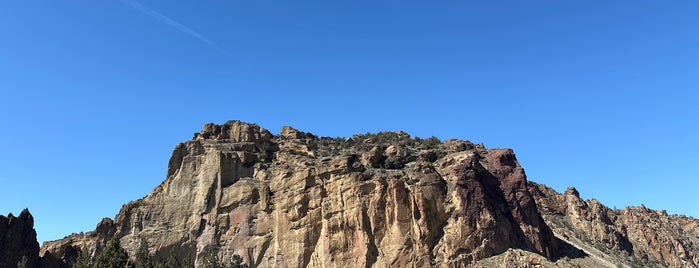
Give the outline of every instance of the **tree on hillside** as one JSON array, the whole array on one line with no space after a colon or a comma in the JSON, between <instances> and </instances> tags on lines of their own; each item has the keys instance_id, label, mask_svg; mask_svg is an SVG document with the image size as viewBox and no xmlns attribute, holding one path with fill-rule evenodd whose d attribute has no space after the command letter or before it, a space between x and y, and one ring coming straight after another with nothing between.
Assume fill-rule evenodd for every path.
<instances>
[{"instance_id":1,"label":"tree on hillside","mask_svg":"<svg viewBox=\"0 0 699 268\"><path fill-rule=\"evenodd\" d=\"M146 239L142 237L140 243L139 247L136 253L135 259L135 263L134 263L136 268L154 268L154 264L149 253L148 248L148 244Z\"/></svg>"},{"instance_id":2,"label":"tree on hillside","mask_svg":"<svg viewBox=\"0 0 699 268\"><path fill-rule=\"evenodd\" d=\"M154 267L157 268L194 268L194 265L191 259L184 255L184 259L180 259L180 258L177 253L174 249L172 249L169 254L169 256L165 259L155 263Z\"/></svg>"},{"instance_id":3,"label":"tree on hillside","mask_svg":"<svg viewBox=\"0 0 699 268\"><path fill-rule=\"evenodd\" d=\"M91 266L91 262L92 262L89 251L87 248L83 248L85 249L81 249L75 262L72 267L75 268L90 268Z\"/></svg>"},{"instance_id":4,"label":"tree on hillside","mask_svg":"<svg viewBox=\"0 0 699 268\"><path fill-rule=\"evenodd\" d=\"M129 258L128 254L125 249L122 248L119 242L116 238L112 238L107 244L104 250L96 260L95 265L98 268L122 268L126 267L129 263Z\"/></svg>"}]
</instances>

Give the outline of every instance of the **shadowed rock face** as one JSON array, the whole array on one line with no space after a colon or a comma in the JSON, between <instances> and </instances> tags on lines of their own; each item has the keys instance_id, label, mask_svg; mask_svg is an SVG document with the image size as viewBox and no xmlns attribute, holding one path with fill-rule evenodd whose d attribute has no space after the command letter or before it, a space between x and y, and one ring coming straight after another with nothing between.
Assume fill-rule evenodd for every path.
<instances>
[{"instance_id":1,"label":"shadowed rock face","mask_svg":"<svg viewBox=\"0 0 699 268\"><path fill-rule=\"evenodd\" d=\"M169 164L167 178L146 197L124 205L112 225L104 224L95 231L44 244L43 248L56 256L64 256L62 250L71 244L98 252L107 238L113 235L121 239L122 246L133 253L141 237L146 237L155 255L165 255L172 249L201 260L205 251L214 247L224 259L240 254L247 264L262 266L315 267L330 265L343 266L458 266L501 253L512 247L529 249L552 259L558 257L556 241L536 209L536 204L527 189L526 177L511 150L487 150L470 142L452 140L442 143L412 138L404 132L357 135L349 139L320 138L285 126L278 137L258 126L237 121L230 121L223 125L208 124L189 141L176 146Z\"/></svg>"},{"instance_id":2,"label":"shadowed rock face","mask_svg":"<svg viewBox=\"0 0 699 268\"><path fill-rule=\"evenodd\" d=\"M34 220L32 216L27 209L24 209L17 218L10 213L7 217L0 215L0 267L16 267L18 262L26 255L28 267L33 267L37 264L39 249L39 245L36 238L36 233L33 226Z\"/></svg>"}]
</instances>

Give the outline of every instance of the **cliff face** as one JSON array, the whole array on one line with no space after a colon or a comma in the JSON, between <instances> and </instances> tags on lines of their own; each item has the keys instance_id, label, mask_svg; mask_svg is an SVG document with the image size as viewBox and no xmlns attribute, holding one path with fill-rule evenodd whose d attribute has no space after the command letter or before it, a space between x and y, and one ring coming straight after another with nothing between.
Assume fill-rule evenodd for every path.
<instances>
[{"instance_id":1,"label":"cliff face","mask_svg":"<svg viewBox=\"0 0 699 268\"><path fill-rule=\"evenodd\" d=\"M529 181L511 149L489 149L467 141L412 138L404 132L387 132L354 136L350 138L323 138L288 127L282 128L280 135L274 135L259 126L238 121L230 121L222 125L208 124L189 141L177 145L169 162L167 178L146 197L124 205L114 220L104 219L93 232L72 235L61 240L44 243L41 250L69 261L79 247L93 253L101 251L108 239L115 236L133 256L141 237L148 240L151 253L161 258L175 251L179 256L192 258L199 266L210 251L227 261L237 254L250 266L273 267L461 267L466 265L508 267L531 265L577 267L672 265L696 267L697 223L695 219L670 216L643 208L614 211L593 200L583 201L573 188L562 195L545 186Z\"/></svg>"},{"instance_id":2,"label":"cliff face","mask_svg":"<svg viewBox=\"0 0 699 268\"><path fill-rule=\"evenodd\" d=\"M0 267L15 267L26 255L28 267L34 267L38 261L39 245L36 238L36 233L34 229L34 219L27 209L24 209L17 218L10 213L7 217L0 215Z\"/></svg>"},{"instance_id":3,"label":"cliff face","mask_svg":"<svg viewBox=\"0 0 699 268\"><path fill-rule=\"evenodd\" d=\"M527 180L512 151L507 149L489 150L466 141L451 140L443 143L413 138L402 132L358 135L350 139L321 138L285 126L278 137L254 124L232 121L222 125L207 124L192 140L177 145L170 161L166 180L144 198L125 205L111 224L102 223L97 231L44 244L42 251L48 250L55 256L63 256L65 247L77 246L99 251L109 236L119 237L124 248L134 252L141 236L147 239L154 253L163 255L175 250L200 260L208 250L215 249L224 260L238 254L249 264L257 266L319 267L324 266L458 266L504 252L509 248L525 248L552 259L559 257L556 238L538 213L534 198L527 190Z\"/></svg>"}]
</instances>

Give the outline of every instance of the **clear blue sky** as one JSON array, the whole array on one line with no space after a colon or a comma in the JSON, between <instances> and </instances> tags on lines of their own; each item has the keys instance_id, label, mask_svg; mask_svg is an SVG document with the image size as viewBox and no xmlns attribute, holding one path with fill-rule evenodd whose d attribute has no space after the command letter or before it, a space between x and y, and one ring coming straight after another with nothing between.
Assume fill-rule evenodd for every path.
<instances>
[{"instance_id":1,"label":"clear blue sky","mask_svg":"<svg viewBox=\"0 0 699 268\"><path fill-rule=\"evenodd\" d=\"M60 238L71 233L92 230L102 217L113 217L124 203L144 196L164 179L168 158L176 143L186 141L207 122L222 123L232 118L257 123L275 133L285 124L323 136L341 136L385 130L403 130L417 136L466 139L492 147L513 147L531 180L544 183L562 192L568 185L577 187L584 198L596 198L611 207L641 205L699 217L699 36L699 2L692 0L664 1L261 1L45 0L0 0L0 214L17 213L27 206L34 215L40 241Z\"/></svg>"}]
</instances>

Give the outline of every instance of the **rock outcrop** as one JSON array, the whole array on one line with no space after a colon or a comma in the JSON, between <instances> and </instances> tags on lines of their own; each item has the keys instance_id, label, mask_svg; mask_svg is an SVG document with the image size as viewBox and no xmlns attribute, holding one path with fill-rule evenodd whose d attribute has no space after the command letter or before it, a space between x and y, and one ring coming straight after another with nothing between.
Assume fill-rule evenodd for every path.
<instances>
[{"instance_id":1,"label":"rock outcrop","mask_svg":"<svg viewBox=\"0 0 699 268\"><path fill-rule=\"evenodd\" d=\"M487 149L482 145L460 140L419 139L402 132L385 132L342 138L319 137L287 126L277 136L257 125L231 120L222 125L208 124L191 140L177 145L168 164L167 178L144 198L125 204L114 219L104 219L94 231L44 243L41 249L69 264L79 250L99 253L110 238L116 237L132 256L143 237L150 243L149 251L159 259L173 253L194 260L199 267L212 252L225 261L240 256L251 267L462 267L466 266L529 267L675 266L696 267L699 223L695 219L669 215L641 207L614 211L593 200L583 201L573 187L562 195L545 186L529 182L512 149Z\"/></svg>"},{"instance_id":2,"label":"rock outcrop","mask_svg":"<svg viewBox=\"0 0 699 268\"><path fill-rule=\"evenodd\" d=\"M125 205L112 222L102 222L94 232L72 235L62 240L44 243L43 248L55 256L64 256L67 248L76 247L99 252L109 237L117 236L126 250L134 252L142 236L147 239L155 256L163 256L173 250L184 256L190 256L200 263L206 251L214 248L224 260L239 254L248 265L267 267L373 266L378 267L419 266L459 267L513 248L527 249L555 261L559 256L557 241L537 210L535 200L529 192L526 177L511 149L489 150L469 142L452 140L443 143L411 137L405 132L389 132L354 136L350 138L322 138L285 126L277 137L259 126L238 121L230 121L222 125L207 124L192 140L177 145L169 162L167 178L147 196Z\"/></svg>"},{"instance_id":3,"label":"rock outcrop","mask_svg":"<svg viewBox=\"0 0 699 268\"><path fill-rule=\"evenodd\" d=\"M24 209L17 218L11 212L7 217L0 215L0 267L16 267L23 257L27 257L27 267L33 267L37 265L38 261L39 245L37 241L36 234L34 227L34 219L27 209Z\"/></svg>"},{"instance_id":4,"label":"rock outcrop","mask_svg":"<svg viewBox=\"0 0 699 268\"><path fill-rule=\"evenodd\" d=\"M92 256L94 256L102 251L109 241L115 234L116 230L116 226L113 219L107 218L103 218L96 226L94 231L78 234L74 233L62 239L43 244L40 251L41 255L41 268L48 268L71 267L78 257L81 252L85 250Z\"/></svg>"},{"instance_id":5,"label":"rock outcrop","mask_svg":"<svg viewBox=\"0 0 699 268\"><path fill-rule=\"evenodd\" d=\"M643 206L637 207L628 207L622 210L612 210L594 199L588 200L581 199L577 190L571 187L561 194L546 186L530 182L530 191L534 196L542 214L555 233L564 239L582 248L589 247L588 253L595 253L617 265L638 267L659 266L686 267L699 267L699 220L679 215L669 215L664 211L651 210Z\"/></svg>"}]
</instances>

